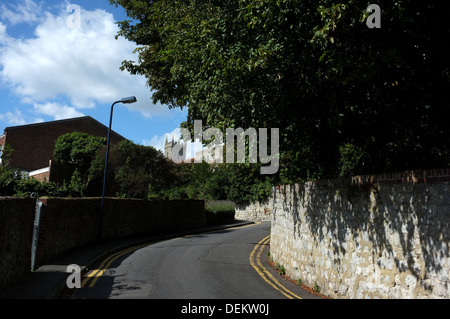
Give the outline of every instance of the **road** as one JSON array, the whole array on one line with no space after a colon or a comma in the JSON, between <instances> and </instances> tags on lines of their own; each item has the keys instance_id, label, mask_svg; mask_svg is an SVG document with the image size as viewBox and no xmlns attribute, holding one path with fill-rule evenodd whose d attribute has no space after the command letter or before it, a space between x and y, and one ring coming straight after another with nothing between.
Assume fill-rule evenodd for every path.
<instances>
[{"instance_id":1,"label":"road","mask_svg":"<svg viewBox=\"0 0 450 319\"><path fill-rule=\"evenodd\" d=\"M121 251L102 261L83 277L82 287L74 292L71 298L102 299L281 299L320 298L308 293L280 276L268 265L266 256L268 249L270 222L261 223L181 237L154 243L149 243Z\"/></svg>"}]
</instances>

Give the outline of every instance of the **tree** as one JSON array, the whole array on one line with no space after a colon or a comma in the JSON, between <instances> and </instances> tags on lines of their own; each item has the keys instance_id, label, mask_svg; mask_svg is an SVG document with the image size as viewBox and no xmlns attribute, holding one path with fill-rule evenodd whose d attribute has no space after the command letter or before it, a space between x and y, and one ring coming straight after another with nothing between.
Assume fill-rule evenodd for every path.
<instances>
[{"instance_id":1,"label":"tree","mask_svg":"<svg viewBox=\"0 0 450 319\"><path fill-rule=\"evenodd\" d=\"M107 186L108 195L131 198L147 198L149 194L149 190L156 192L163 188L173 180L173 163L169 162L161 152L150 146L145 146L136 144L128 140L125 140L117 145L112 147L110 151L110 160L108 164L107 181ZM103 178L105 157L106 152L102 149L98 153L89 170L89 181L94 184L98 185Z\"/></svg>"},{"instance_id":2,"label":"tree","mask_svg":"<svg viewBox=\"0 0 450 319\"><path fill-rule=\"evenodd\" d=\"M68 191L71 196L84 196L88 194L87 190L89 182L88 175L89 168L97 153L106 143L106 138L94 136L85 133L73 132L64 134L57 138L55 145L54 156L57 161L61 164L66 173L68 180Z\"/></svg>"},{"instance_id":3,"label":"tree","mask_svg":"<svg viewBox=\"0 0 450 319\"><path fill-rule=\"evenodd\" d=\"M17 184L18 180L20 180L20 172L16 169L12 168L10 165L10 156L13 151L12 147L8 144L6 144L1 155L0 172L0 196L7 196L15 194L15 188Z\"/></svg>"},{"instance_id":4,"label":"tree","mask_svg":"<svg viewBox=\"0 0 450 319\"><path fill-rule=\"evenodd\" d=\"M216 164L210 164L204 161L201 163L184 163L175 165L174 168L175 173L172 181L165 186L159 193L155 194L155 198L172 199L180 199L187 198L200 199L208 201L215 200L229 200L238 203L263 200L270 196L271 186L277 183L273 176L269 178L263 175L259 174L259 165L237 164L230 164L226 163Z\"/></svg>"},{"instance_id":5,"label":"tree","mask_svg":"<svg viewBox=\"0 0 450 319\"><path fill-rule=\"evenodd\" d=\"M84 178L87 177L87 173L92 161L96 155L97 151L106 145L106 138L99 137L90 135L86 133L74 132L64 134L57 138L55 145L54 155L55 159L68 168L72 173L76 171Z\"/></svg>"},{"instance_id":6,"label":"tree","mask_svg":"<svg viewBox=\"0 0 450 319\"><path fill-rule=\"evenodd\" d=\"M39 196L54 196L58 197L65 196L72 196L74 192L65 185L59 185L53 182L39 181L33 178L24 178L19 169L12 168L10 165L10 157L13 150L10 145L7 144L2 155L2 162L0 165L0 196L22 196L29 197L33 194Z\"/></svg>"},{"instance_id":7,"label":"tree","mask_svg":"<svg viewBox=\"0 0 450 319\"><path fill-rule=\"evenodd\" d=\"M138 44L139 61L124 61L122 67L131 73L144 75L154 92L153 99L171 107L188 107L188 118L184 126L192 129L195 118L222 130L227 127L280 127L281 177L283 183L331 176L354 171L340 166L356 161L360 173L372 173L390 170L416 169L450 165L450 126L445 122L449 114L446 104L446 90L450 83L450 48L448 43L449 27L446 21L447 8L439 1L380 1L382 25L380 29L369 29L366 24L368 1L357 0L337 3L330 0L313 1L305 0L209 0L175 1L110 0L114 4L123 6L132 21L121 21L119 35ZM362 153L347 152L349 145Z\"/></svg>"},{"instance_id":8,"label":"tree","mask_svg":"<svg viewBox=\"0 0 450 319\"><path fill-rule=\"evenodd\" d=\"M126 197L132 197L147 198L149 193L149 186L153 189L158 189L164 186L170 178L171 171L170 164L167 159L163 156L162 152L157 150L153 147L134 144L130 141L126 140L119 144L115 152L115 157L113 161L114 168L116 166L115 179L120 187L120 194Z\"/></svg>"},{"instance_id":9,"label":"tree","mask_svg":"<svg viewBox=\"0 0 450 319\"><path fill-rule=\"evenodd\" d=\"M450 35L449 28L445 22L449 7L438 1L386 1L376 2L382 8L380 29L370 29L361 25L367 15L365 11L366 2L353 0L345 4L335 4L331 1L322 1L319 8L324 22L316 28L312 44L321 51L319 75L322 82L328 90L328 102L336 111L332 129L340 134L333 134L338 137L335 143L344 151L346 144L351 144L365 154L363 169L375 171L413 169L448 166L450 157L449 140L446 136L450 133L449 127L443 119L450 115L444 93L450 82L450 63L445 57L450 51L449 43L441 41ZM340 154L345 157L348 153ZM356 158L362 154L355 154Z\"/></svg>"}]
</instances>

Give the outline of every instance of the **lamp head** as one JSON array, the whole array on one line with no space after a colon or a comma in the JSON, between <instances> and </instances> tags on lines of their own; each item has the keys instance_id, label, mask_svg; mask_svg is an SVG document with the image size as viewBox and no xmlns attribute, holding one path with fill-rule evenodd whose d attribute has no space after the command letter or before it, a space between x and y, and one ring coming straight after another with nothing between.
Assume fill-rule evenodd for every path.
<instances>
[{"instance_id":1,"label":"lamp head","mask_svg":"<svg viewBox=\"0 0 450 319\"><path fill-rule=\"evenodd\" d=\"M135 96L133 96L129 97L123 98L119 101L125 104L129 104L137 102L137 100Z\"/></svg>"}]
</instances>

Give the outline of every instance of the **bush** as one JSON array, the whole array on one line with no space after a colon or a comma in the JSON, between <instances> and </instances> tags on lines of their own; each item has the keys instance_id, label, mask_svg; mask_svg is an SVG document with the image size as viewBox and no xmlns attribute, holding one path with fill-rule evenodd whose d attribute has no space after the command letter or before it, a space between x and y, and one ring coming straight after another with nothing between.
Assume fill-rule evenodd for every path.
<instances>
[{"instance_id":1,"label":"bush","mask_svg":"<svg viewBox=\"0 0 450 319\"><path fill-rule=\"evenodd\" d=\"M205 209L210 210L210 211L215 213L220 212L235 212L235 203L231 201L227 200L217 200L213 201L207 201L205 204Z\"/></svg>"},{"instance_id":2,"label":"bush","mask_svg":"<svg viewBox=\"0 0 450 319\"><path fill-rule=\"evenodd\" d=\"M234 221L235 211L235 204L230 201L224 201L218 200L220 201L209 201L205 203L205 211L206 221L207 225L217 224Z\"/></svg>"},{"instance_id":3,"label":"bush","mask_svg":"<svg viewBox=\"0 0 450 319\"><path fill-rule=\"evenodd\" d=\"M204 163L186 164L179 164L177 170L185 172L182 178L177 174L177 180L168 185L167 188L159 192L151 192L149 198L174 199L181 199L185 198L194 199L202 199L207 201L228 200L237 203L252 201L257 201L267 199L271 193L271 188L277 181L274 177L261 175L259 170L260 166L257 164L252 165L242 164L210 164L203 162Z\"/></svg>"},{"instance_id":4,"label":"bush","mask_svg":"<svg viewBox=\"0 0 450 319\"><path fill-rule=\"evenodd\" d=\"M366 157L365 151L361 148L351 143L347 143L339 147L340 155L340 169L339 176L343 177L346 176L352 176L362 174L364 173L364 161Z\"/></svg>"}]
</instances>

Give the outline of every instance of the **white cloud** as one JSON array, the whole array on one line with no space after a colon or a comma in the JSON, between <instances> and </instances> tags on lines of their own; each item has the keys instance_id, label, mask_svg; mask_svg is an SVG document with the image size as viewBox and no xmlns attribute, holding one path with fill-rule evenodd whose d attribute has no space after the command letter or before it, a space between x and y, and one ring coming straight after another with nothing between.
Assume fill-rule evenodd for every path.
<instances>
[{"instance_id":1,"label":"white cloud","mask_svg":"<svg viewBox=\"0 0 450 319\"><path fill-rule=\"evenodd\" d=\"M80 9L80 27L74 27L68 20L73 13L62 9L58 16L47 11L43 12L32 0L28 0L21 8L16 10L16 17L11 10L1 16L11 23L22 21L35 21L32 9L39 8L42 19L35 29L34 38L15 38L8 36L4 24L0 24L0 35L4 35L0 41L0 81L11 88L15 94L35 107L37 111L56 118L62 116L63 112L68 111L74 114L81 114L80 110L94 107L98 103L111 103L123 97L135 95L138 99L137 103L126 105L129 109L138 110L146 117L150 117L154 114L169 114L168 107L152 104L150 90L146 85L145 77L133 75L119 69L123 60L138 60L132 52L136 48L135 44L123 38L115 39L118 29L112 14L102 10L88 11ZM65 98L71 106L54 103L55 99Z\"/></svg>"},{"instance_id":2,"label":"white cloud","mask_svg":"<svg viewBox=\"0 0 450 319\"><path fill-rule=\"evenodd\" d=\"M13 111L8 111L4 113L0 113L0 121L2 121L9 126L23 125L28 124L35 123L44 122L43 118L39 116L37 117L33 117L25 116L22 111L16 109Z\"/></svg>"},{"instance_id":3,"label":"white cloud","mask_svg":"<svg viewBox=\"0 0 450 319\"><path fill-rule=\"evenodd\" d=\"M70 107L66 105L60 105L62 104L47 102L49 103L42 104L34 103L34 109L40 114L51 116L56 120L84 116L84 114L80 112L76 111L75 107Z\"/></svg>"},{"instance_id":4,"label":"white cloud","mask_svg":"<svg viewBox=\"0 0 450 319\"><path fill-rule=\"evenodd\" d=\"M20 3L10 4L2 4L0 7L0 18L7 21L13 25L21 23L34 23L40 21L42 17L42 10L41 5L37 5L36 3L31 0L25 0Z\"/></svg>"},{"instance_id":5,"label":"white cloud","mask_svg":"<svg viewBox=\"0 0 450 319\"><path fill-rule=\"evenodd\" d=\"M7 112L3 114L0 114L0 120L3 121L7 122L10 125L22 125L27 123L21 111L17 110L13 111L15 112Z\"/></svg>"},{"instance_id":6,"label":"white cloud","mask_svg":"<svg viewBox=\"0 0 450 319\"><path fill-rule=\"evenodd\" d=\"M6 40L7 36L6 31L6 27L0 20L0 44L6 44Z\"/></svg>"}]
</instances>

